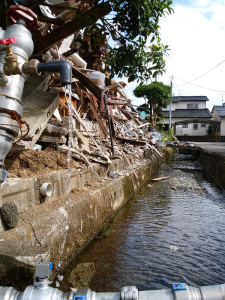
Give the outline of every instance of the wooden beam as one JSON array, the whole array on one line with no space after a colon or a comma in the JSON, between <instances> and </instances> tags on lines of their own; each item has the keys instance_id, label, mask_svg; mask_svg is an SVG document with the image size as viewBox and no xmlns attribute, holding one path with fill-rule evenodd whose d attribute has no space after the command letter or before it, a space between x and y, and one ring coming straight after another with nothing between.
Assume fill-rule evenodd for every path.
<instances>
[{"instance_id":1,"label":"wooden beam","mask_svg":"<svg viewBox=\"0 0 225 300\"><path fill-rule=\"evenodd\" d=\"M112 105L126 105L127 103L127 101L119 101L113 100L109 98L107 98L107 104Z\"/></svg>"},{"instance_id":2,"label":"wooden beam","mask_svg":"<svg viewBox=\"0 0 225 300\"><path fill-rule=\"evenodd\" d=\"M86 27L95 23L97 19L101 18L110 13L111 9L108 3L106 2L107 3L102 3L100 4L96 7L86 12L85 11L85 16L81 16L70 21L65 24L57 29L53 30L45 36L42 36L38 30L34 30L32 33L34 42L34 52L32 56L33 57L40 55L43 52L47 50L53 46L55 44L69 36L75 32ZM86 16L89 16L90 18L86 18Z\"/></svg>"},{"instance_id":3,"label":"wooden beam","mask_svg":"<svg viewBox=\"0 0 225 300\"><path fill-rule=\"evenodd\" d=\"M113 84L104 88L103 92L106 92L107 90L111 90L119 88L123 88L122 89L124 88L119 84L117 82Z\"/></svg>"},{"instance_id":4,"label":"wooden beam","mask_svg":"<svg viewBox=\"0 0 225 300\"><path fill-rule=\"evenodd\" d=\"M54 18L50 18L43 15L37 15L38 19L38 21L52 24L60 25L64 25L65 23L63 20Z\"/></svg>"},{"instance_id":5,"label":"wooden beam","mask_svg":"<svg viewBox=\"0 0 225 300\"><path fill-rule=\"evenodd\" d=\"M37 6L44 4L42 5L46 4L43 2L46 0L37 0L35 1L34 1L31 3L27 2L29 3L27 5L25 5L31 9L35 9L33 8L39 7Z\"/></svg>"}]
</instances>

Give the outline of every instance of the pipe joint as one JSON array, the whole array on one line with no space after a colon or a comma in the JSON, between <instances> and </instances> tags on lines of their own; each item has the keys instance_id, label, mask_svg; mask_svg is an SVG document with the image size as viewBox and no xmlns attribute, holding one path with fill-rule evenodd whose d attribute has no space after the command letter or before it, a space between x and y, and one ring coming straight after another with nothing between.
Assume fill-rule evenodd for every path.
<instances>
[{"instance_id":1,"label":"pipe joint","mask_svg":"<svg viewBox=\"0 0 225 300\"><path fill-rule=\"evenodd\" d=\"M39 63L40 62L36 59L32 59L28 62L26 62L22 65L22 69L23 73L28 74L34 77L40 76L40 73L38 73L37 67Z\"/></svg>"},{"instance_id":2,"label":"pipe joint","mask_svg":"<svg viewBox=\"0 0 225 300\"><path fill-rule=\"evenodd\" d=\"M62 85L72 84L72 69L69 63L64 61L50 61L52 62L41 63L37 64L37 70L38 72L42 72L55 73L55 72L60 73L60 80Z\"/></svg>"}]
</instances>

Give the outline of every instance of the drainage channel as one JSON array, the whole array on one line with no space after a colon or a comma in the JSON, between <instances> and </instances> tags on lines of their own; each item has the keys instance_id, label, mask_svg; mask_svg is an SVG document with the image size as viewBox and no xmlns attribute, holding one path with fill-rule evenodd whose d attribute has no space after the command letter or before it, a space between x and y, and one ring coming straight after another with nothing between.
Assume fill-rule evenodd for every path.
<instances>
[{"instance_id":1,"label":"drainage channel","mask_svg":"<svg viewBox=\"0 0 225 300\"><path fill-rule=\"evenodd\" d=\"M170 178L155 182L150 181L139 190L138 194L125 205L93 241L71 263L64 273L64 279L60 287L65 293L74 288L88 287L97 292L120 291L123 286L135 286L140 290L146 290L171 288L173 282L184 282L192 286L214 285L224 283L225 273L225 264L224 237L225 227L224 216L225 210L224 191L196 161L189 155L181 155L177 154L169 164L161 166L158 171L153 174L153 178L170 176Z\"/></svg>"}]
</instances>

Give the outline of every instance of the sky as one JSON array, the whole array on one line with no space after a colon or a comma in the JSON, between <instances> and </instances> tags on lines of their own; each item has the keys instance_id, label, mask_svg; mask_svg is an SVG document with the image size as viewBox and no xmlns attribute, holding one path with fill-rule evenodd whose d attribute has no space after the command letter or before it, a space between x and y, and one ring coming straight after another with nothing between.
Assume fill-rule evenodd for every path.
<instances>
[{"instance_id":1,"label":"sky","mask_svg":"<svg viewBox=\"0 0 225 300\"><path fill-rule=\"evenodd\" d=\"M176 96L180 95L185 96L206 96L210 99L207 103L207 108L212 109L213 105L222 105L222 96L225 103L225 1L219 0L174 0L172 6L175 12L159 20L162 44L169 45L170 50L169 55L166 59L166 73L162 76L156 79L170 86L173 75L173 94ZM128 84L125 90L128 97L132 100L132 104L139 105L145 101L140 98L136 98L133 94L133 90L138 84L136 81ZM207 74L196 80L193 80L207 72ZM187 82L193 81L190 84L184 84L183 80ZM127 78L122 78L123 81L127 82ZM202 88L194 86L194 84L203 87Z\"/></svg>"}]
</instances>

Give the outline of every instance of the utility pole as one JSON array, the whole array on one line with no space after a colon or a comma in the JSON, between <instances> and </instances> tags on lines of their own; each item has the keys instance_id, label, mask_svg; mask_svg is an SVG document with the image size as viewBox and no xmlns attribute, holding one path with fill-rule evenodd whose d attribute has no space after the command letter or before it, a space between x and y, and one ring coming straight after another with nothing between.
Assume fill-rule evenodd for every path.
<instances>
[{"instance_id":1,"label":"utility pole","mask_svg":"<svg viewBox=\"0 0 225 300\"><path fill-rule=\"evenodd\" d=\"M225 95L225 94L219 94L222 95L222 106L223 104L223 95Z\"/></svg>"},{"instance_id":2,"label":"utility pole","mask_svg":"<svg viewBox=\"0 0 225 300\"><path fill-rule=\"evenodd\" d=\"M180 91L184 90L182 89L178 90L179 92L179 96L181 96Z\"/></svg>"},{"instance_id":3,"label":"utility pole","mask_svg":"<svg viewBox=\"0 0 225 300\"><path fill-rule=\"evenodd\" d=\"M171 128L171 115L172 111L171 113L172 107L172 102L170 103L169 118L169 128ZM171 87L171 94L173 95L172 91L173 87L173 76L172 74Z\"/></svg>"}]
</instances>

